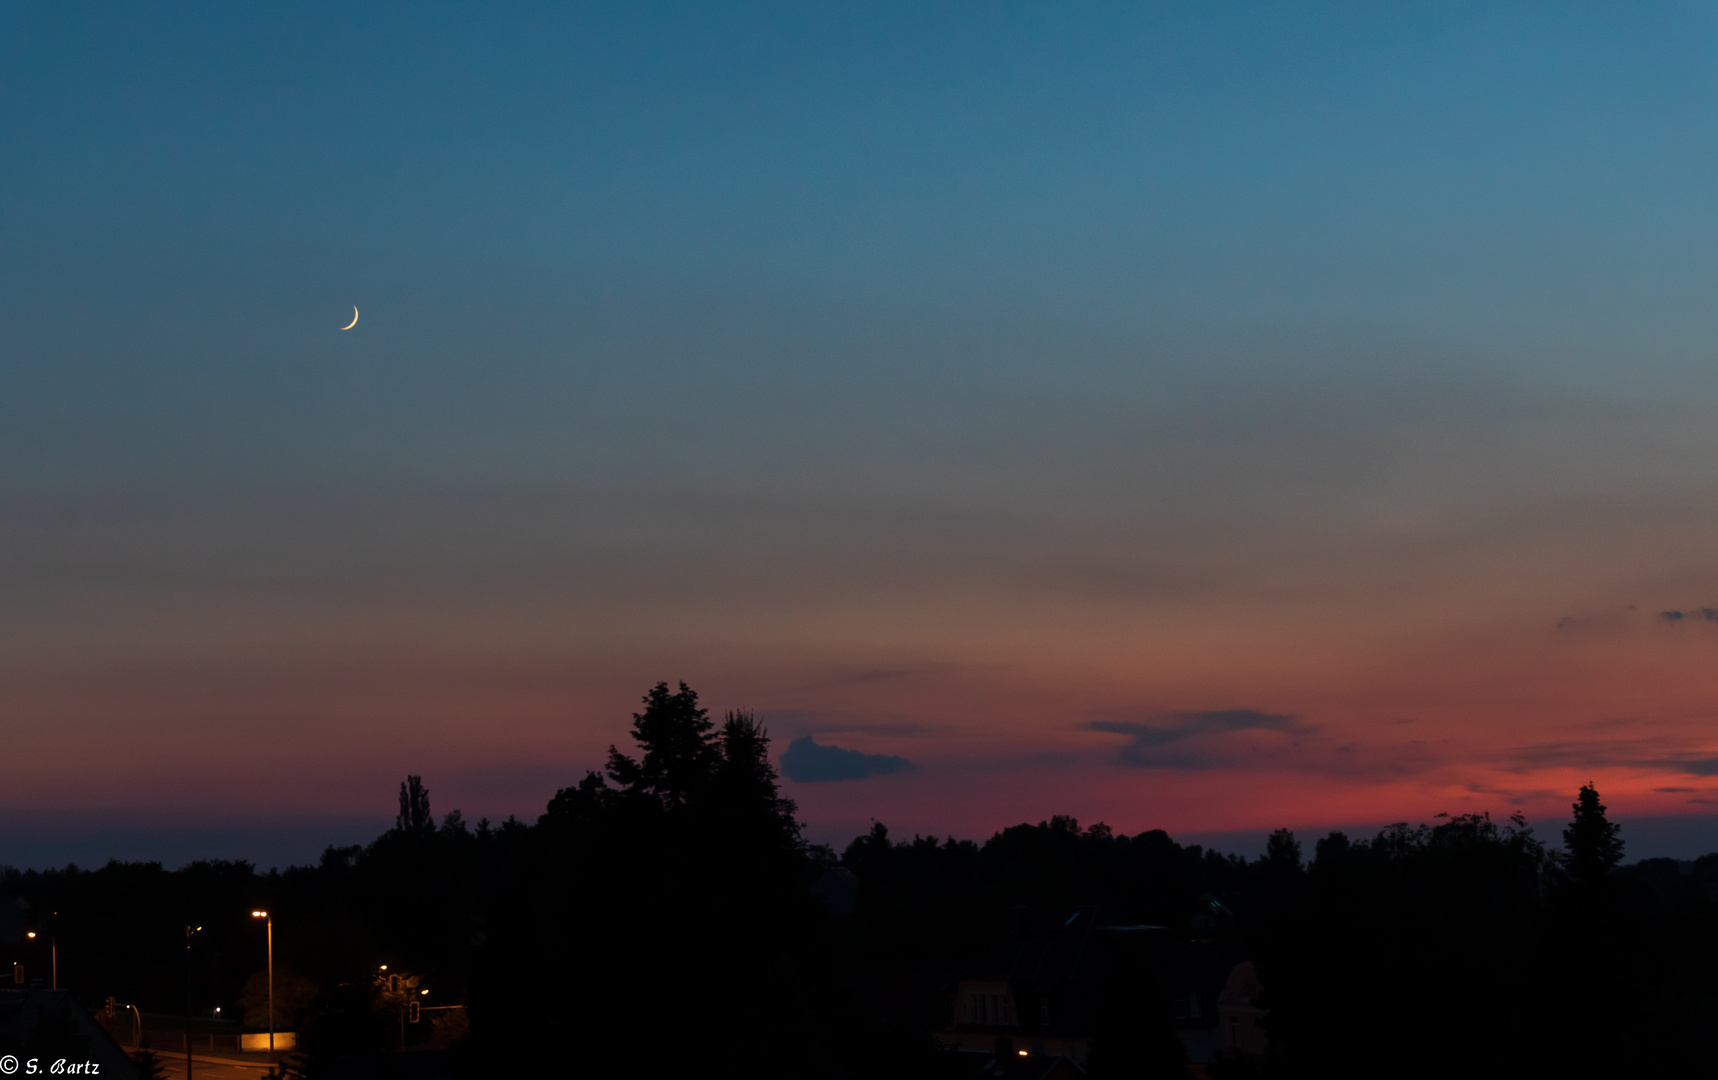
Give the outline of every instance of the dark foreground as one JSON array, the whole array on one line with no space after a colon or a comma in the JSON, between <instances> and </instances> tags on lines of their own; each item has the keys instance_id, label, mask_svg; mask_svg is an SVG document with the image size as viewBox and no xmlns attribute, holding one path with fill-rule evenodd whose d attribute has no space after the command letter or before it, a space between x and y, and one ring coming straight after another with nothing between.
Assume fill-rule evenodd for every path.
<instances>
[{"instance_id":1,"label":"dark foreground","mask_svg":"<svg viewBox=\"0 0 1718 1080\"><path fill-rule=\"evenodd\" d=\"M1117 1076L1718 1076L1718 857L1628 865L1596 793L1586 788L1557 844L1520 821L1470 816L1353 839L1332 833L1305 849L1290 833L1276 833L1264 858L1250 861L1177 844L1161 831L1127 836L1059 817L975 842L921 837L898 842L880 825L839 853L803 844L793 805L779 796L763 730L742 713L711 721L690 690L655 687L634 719L635 756L614 752L606 769L559 793L536 822L464 823L457 811L436 822L417 777L403 785L398 825L366 848L328 849L319 865L258 876L247 863L198 863L172 873L152 863L6 874L0 884L0 943L33 979L46 970L39 942L60 948L59 981L123 1041L135 1038L130 1011L195 1016L213 1032L261 1028L269 1016L264 941L255 909L273 913L275 1025L300 1035L286 1068L304 1078L368 1075L878 1077L1010 1075ZM155 1031L165 1076L183 1075L182 1034ZM208 1064L198 1080L251 1080L264 1074L254 1063Z\"/></svg>"}]
</instances>

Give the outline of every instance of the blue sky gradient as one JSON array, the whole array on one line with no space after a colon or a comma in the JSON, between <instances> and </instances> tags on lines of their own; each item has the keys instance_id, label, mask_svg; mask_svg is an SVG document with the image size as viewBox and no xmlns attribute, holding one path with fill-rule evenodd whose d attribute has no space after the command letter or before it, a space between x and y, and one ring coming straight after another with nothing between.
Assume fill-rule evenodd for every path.
<instances>
[{"instance_id":1,"label":"blue sky gradient","mask_svg":"<svg viewBox=\"0 0 1718 1080\"><path fill-rule=\"evenodd\" d=\"M1718 383L1718 11L1710 4L777 4L12 5L0 21L0 734L36 756L0 767L18 806L226 808L251 820L385 812L399 774L418 772L468 814L530 814L620 736L637 695L657 679L687 678L718 707L756 707L779 735L914 761L915 771L799 793L810 820L831 833L881 817L973 833L1058 812L1210 832L1520 806L1555 815L1590 772L1624 812L1703 815L1718 791L1663 764L1712 756L1717 632L1654 623L1656 611L1717 605ZM1167 780L1118 762L1105 717L1243 712L1304 718L1307 764L1285 771L1224 742L1225 768ZM1261 768L1279 785L1269 806L1237 798ZM1634 750L1609 735L1623 721L1652 733ZM291 764L302 785L258 780Z\"/></svg>"}]
</instances>

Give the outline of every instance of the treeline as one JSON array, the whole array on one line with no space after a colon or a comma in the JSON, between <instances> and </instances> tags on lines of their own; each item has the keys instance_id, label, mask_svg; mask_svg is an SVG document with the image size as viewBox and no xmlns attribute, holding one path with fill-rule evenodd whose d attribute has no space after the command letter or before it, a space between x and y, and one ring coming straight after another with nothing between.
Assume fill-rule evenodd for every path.
<instances>
[{"instance_id":1,"label":"treeline","mask_svg":"<svg viewBox=\"0 0 1718 1080\"><path fill-rule=\"evenodd\" d=\"M293 1070L313 1080L344 1060L427 1043L449 1045L464 1076L746 1074L759 1077L927 1077L951 1074L931 1035L948 1022L943 988L1022 933L1082 904L1170 930L1222 955L1254 960L1268 996L1271 1055L1218 1067L1226 1075L1322 1076L1712 1075L1718 1063L1718 854L1688 866L1662 859L1621 867L1621 846L1595 791L1583 789L1562 845L1548 845L1521 821L1468 816L1356 840L1332 833L1306 852L1290 832L1274 833L1263 858L1249 860L1178 844L1160 830L1127 836L1062 817L1006 829L984 842L890 835L881 823L839 853L804 843L793 804L780 795L762 727L742 712L714 721L689 688L657 685L632 720L634 748L555 796L537 822L465 823L456 811L437 821L417 776L402 784L397 826L366 847L329 848L318 865L259 876L245 863L198 863L171 873L152 863L3 875L0 893L21 896L62 945L60 981L93 1006L109 995L159 1014L217 1007L259 1025L262 936L253 908L274 912L277 1026L302 1032ZM1112 1055L1093 1060L1093 1075L1178 1075L1176 1054ZM1170 1004L1145 995L1114 1014L1113 1024L1163 1031ZM445 1010L407 1030L398 1020L408 997Z\"/></svg>"},{"instance_id":2,"label":"treeline","mask_svg":"<svg viewBox=\"0 0 1718 1080\"><path fill-rule=\"evenodd\" d=\"M1689 867L1661 858L1618 870L1621 847L1593 788L1582 788L1562 852L1549 850L1518 816L1501 825L1482 815L1461 816L1433 827L1394 826L1369 841L1353 842L1337 833L1317 842L1311 866L1303 869L1284 833L1248 906L1248 938L1271 998L1270 1030L1292 1075L1494 1076L1551 1075L1586 1077L1713 1075L1718 1063L1718 995L1708 974L1718 952L1718 855L1707 855Z\"/></svg>"}]
</instances>

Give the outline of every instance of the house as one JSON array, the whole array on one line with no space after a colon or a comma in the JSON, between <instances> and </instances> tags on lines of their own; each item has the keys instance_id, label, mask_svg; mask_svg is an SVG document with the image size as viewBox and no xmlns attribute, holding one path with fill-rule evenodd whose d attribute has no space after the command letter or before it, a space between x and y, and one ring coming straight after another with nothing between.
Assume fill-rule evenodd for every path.
<instances>
[{"instance_id":1,"label":"house","mask_svg":"<svg viewBox=\"0 0 1718 1080\"><path fill-rule=\"evenodd\" d=\"M942 1046L1000 1060L1010 1056L1028 1061L1062 1058L1082 1071L1089 1063L1093 1037L1106 1013L1113 1018L1131 1009L1162 1010L1161 1023L1173 1027L1193 1061L1211 1061L1216 1038L1218 988L1233 959L1222 959L1210 942L1191 941L1165 927L1139 924L1119 918L1099 906L1081 906L1026 931L987 963L977 966L945 987L945 1023L934 1035Z\"/></svg>"},{"instance_id":2,"label":"house","mask_svg":"<svg viewBox=\"0 0 1718 1080\"><path fill-rule=\"evenodd\" d=\"M1253 1057L1266 1055L1269 1047L1268 1035L1261 1022L1269 1011L1263 1003L1264 992L1253 963L1245 962L1233 968L1217 1001L1218 1023L1218 1052L1225 1057Z\"/></svg>"},{"instance_id":3,"label":"house","mask_svg":"<svg viewBox=\"0 0 1718 1080\"><path fill-rule=\"evenodd\" d=\"M136 1080L138 1073L133 1061L113 1038L64 990L0 989L0 1055L19 1058L19 1075L93 1075L121 1080ZM95 1068L78 1068L88 1062Z\"/></svg>"}]
</instances>

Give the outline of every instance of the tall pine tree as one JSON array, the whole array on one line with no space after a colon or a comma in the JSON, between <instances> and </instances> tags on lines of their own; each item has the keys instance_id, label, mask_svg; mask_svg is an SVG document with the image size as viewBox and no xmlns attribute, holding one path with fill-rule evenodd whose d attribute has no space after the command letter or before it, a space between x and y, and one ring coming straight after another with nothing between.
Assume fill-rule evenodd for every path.
<instances>
[{"instance_id":1,"label":"tall pine tree","mask_svg":"<svg viewBox=\"0 0 1718 1080\"><path fill-rule=\"evenodd\" d=\"M1625 846L1619 836L1620 826L1606 819L1606 810L1595 787L1589 783L1580 789L1578 799L1573 805L1573 818L1563 835L1568 854L1568 868L1572 877L1581 882L1595 882L1619 863Z\"/></svg>"}]
</instances>

